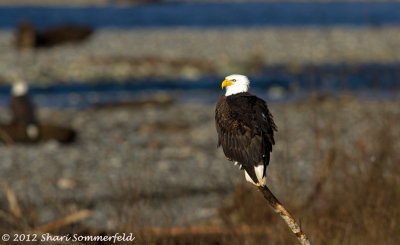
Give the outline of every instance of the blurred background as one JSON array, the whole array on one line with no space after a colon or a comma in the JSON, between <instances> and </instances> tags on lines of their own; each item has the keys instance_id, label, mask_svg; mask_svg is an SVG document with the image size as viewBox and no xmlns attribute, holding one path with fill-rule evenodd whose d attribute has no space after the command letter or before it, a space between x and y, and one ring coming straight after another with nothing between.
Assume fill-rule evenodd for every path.
<instances>
[{"instance_id":1,"label":"blurred background","mask_svg":"<svg viewBox=\"0 0 400 245\"><path fill-rule=\"evenodd\" d=\"M400 1L284 1L108 0L72 0L67 2L54 0L0 0L0 233L104 235L132 233L137 244L294 244L296 239L253 186L245 181L243 173L223 156L222 149L216 149L217 137L214 125L214 108L221 91L221 83L225 76L235 73L247 75L251 81L250 91L267 101L279 130L267 174L269 187L293 214L314 244L399 244L400 240L400 45ZM34 107L40 135L32 140L24 126L15 123L10 105L12 85L22 81L29 85L29 98Z\"/></svg>"}]
</instances>

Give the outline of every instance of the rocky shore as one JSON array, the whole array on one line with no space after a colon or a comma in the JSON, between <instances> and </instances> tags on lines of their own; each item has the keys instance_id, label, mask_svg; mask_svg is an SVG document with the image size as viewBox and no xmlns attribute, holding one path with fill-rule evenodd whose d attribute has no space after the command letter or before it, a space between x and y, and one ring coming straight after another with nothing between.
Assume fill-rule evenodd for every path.
<instances>
[{"instance_id":1,"label":"rocky shore","mask_svg":"<svg viewBox=\"0 0 400 245\"><path fill-rule=\"evenodd\" d=\"M18 51L13 47L14 33L10 31L0 31L0 82L11 83L16 73L29 83L44 85L53 83L70 82L122 81L136 79L169 79L182 78L195 80L205 75L215 75L222 76L232 73L243 73L248 74L259 67L284 64L295 67L305 64L340 64L391 63L400 61L400 39L400 30L397 26L388 27L342 28L338 27L320 28L303 28L197 29L174 28L170 29L132 29L128 30L108 29L97 30L89 40L77 45L64 45L50 49L28 50Z\"/></svg>"},{"instance_id":2,"label":"rocky shore","mask_svg":"<svg viewBox=\"0 0 400 245\"><path fill-rule=\"evenodd\" d=\"M24 214L21 219L35 227L82 209L93 210L93 215L83 221L82 225L102 230L135 229L148 226L186 225L204 223L220 224L219 209L223 203L229 202L236 185L245 183L243 173L225 159L221 150L216 148L216 135L214 125L214 106L173 104L165 106L158 105L137 107L108 108L82 111L41 109L39 115L41 120L55 124L70 124L79 132L77 143L63 146L53 141L37 145L0 146L1 163L0 170L1 180L7 183L15 195ZM360 101L347 97L321 97L293 104L271 104L270 107L279 128L268 174L269 186L284 199L289 197L299 203L304 202L311 193L293 190L298 189L312 191L324 164L325 158L332 147L338 147L349 152L359 152L360 143L365 149L373 149L376 145L368 132L374 132L399 116L398 102ZM9 229L24 229L18 221L3 220ZM398 127L385 127L391 130L391 135L399 135ZM6 111L1 109L1 121L7 121ZM1 200L7 200L4 192L0 191ZM2 201L3 210L7 210L7 201ZM393 148L399 150L400 145L394 141ZM377 158L372 150L368 159Z\"/></svg>"}]
</instances>

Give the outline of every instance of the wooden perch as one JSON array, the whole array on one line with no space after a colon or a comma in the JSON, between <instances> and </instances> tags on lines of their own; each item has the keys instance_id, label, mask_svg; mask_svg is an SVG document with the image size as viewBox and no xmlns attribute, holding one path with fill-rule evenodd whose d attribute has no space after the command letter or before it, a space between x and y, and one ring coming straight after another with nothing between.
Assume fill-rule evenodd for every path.
<instances>
[{"instance_id":1,"label":"wooden perch","mask_svg":"<svg viewBox=\"0 0 400 245\"><path fill-rule=\"evenodd\" d=\"M263 194L265 198L269 203L276 213L278 213L297 237L300 243L300 244L305 245L311 245L311 244L307 237L301 230L300 226L299 226L291 215L284 207L268 188L267 186L258 186L259 189Z\"/></svg>"}]
</instances>

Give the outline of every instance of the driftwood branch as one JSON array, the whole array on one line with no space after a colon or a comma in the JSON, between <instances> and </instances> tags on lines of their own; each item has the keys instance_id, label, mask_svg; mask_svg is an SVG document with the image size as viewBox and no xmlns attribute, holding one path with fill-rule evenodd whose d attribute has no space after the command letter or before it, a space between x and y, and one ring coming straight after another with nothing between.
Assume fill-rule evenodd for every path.
<instances>
[{"instance_id":1,"label":"driftwood branch","mask_svg":"<svg viewBox=\"0 0 400 245\"><path fill-rule=\"evenodd\" d=\"M89 217L94 213L92 212L94 211L85 209L73 213L62 218L51 222L49 223L35 228L36 231L39 231L44 233L47 232L52 231L73 223L78 222Z\"/></svg>"},{"instance_id":2,"label":"driftwood branch","mask_svg":"<svg viewBox=\"0 0 400 245\"><path fill-rule=\"evenodd\" d=\"M17 218L21 218L22 214L22 212L18 202L17 198L15 194L8 184L7 182L0 182L0 184L5 194L8 201L10 211L13 216Z\"/></svg>"},{"instance_id":3,"label":"driftwood branch","mask_svg":"<svg viewBox=\"0 0 400 245\"><path fill-rule=\"evenodd\" d=\"M297 237L300 243L300 244L305 245L311 245L311 244L307 237L302 231L300 227L291 215L284 207L268 188L267 186L259 186L259 189L263 194L265 198L269 203L276 213L278 213L290 228L292 231Z\"/></svg>"},{"instance_id":4,"label":"driftwood branch","mask_svg":"<svg viewBox=\"0 0 400 245\"><path fill-rule=\"evenodd\" d=\"M0 124L0 139L4 140L3 141L7 146L12 145L14 144L14 140L11 137L1 126Z\"/></svg>"}]
</instances>

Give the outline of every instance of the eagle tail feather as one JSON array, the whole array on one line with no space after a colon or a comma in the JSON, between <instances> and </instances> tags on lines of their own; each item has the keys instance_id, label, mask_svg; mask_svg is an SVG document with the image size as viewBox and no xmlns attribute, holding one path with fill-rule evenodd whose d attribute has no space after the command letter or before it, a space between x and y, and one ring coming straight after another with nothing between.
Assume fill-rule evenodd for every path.
<instances>
[{"instance_id":1,"label":"eagle tail feather","mask_svg":"<svg viewBox=\"0 0 400 245\"><path fill-rule=\"evenodd\" d=\"M266 184L266 178L264 174L263 174L265 170L266 166L262 165L252 167L244 166L243 167L245 171L245 177L247 181L257 186L265 186Z\"/></svg>"}]
</instances>

